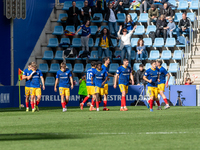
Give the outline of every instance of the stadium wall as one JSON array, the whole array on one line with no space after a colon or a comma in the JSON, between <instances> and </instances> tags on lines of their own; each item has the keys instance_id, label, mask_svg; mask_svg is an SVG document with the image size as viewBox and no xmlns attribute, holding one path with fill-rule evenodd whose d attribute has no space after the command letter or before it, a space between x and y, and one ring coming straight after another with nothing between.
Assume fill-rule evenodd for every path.
<instances>
[{"instance_id":1,"label":"stadium wall","mask_svg":"<svg viewBox=\"0 0 200 150\"><path fill-rule=\"evenodd\" d=\"M177 104L178 92L176 91L181 91L180 96L181 101L183 101L183 106L197 106L196 87L196 85L172 85L174 86L170 86L170 88L166 88L165 93L166 97L170 100L172 105L176 105ZM0 87L0 108L17 107L19 106L19 102L18 98L19 96L18 87L16 86L7 86L3 87ZM46 86L46 90L42 91L42 96L41 100L40 107L61 107L60 101L61 101L60 97L58 92L54 92L54 87L52 86ZM127 102L127 106L130 106L134 101L139 100L137 99L143 100L148 98L145 93L143 89L145 87L141 86L137 86L135 85L133 86L129 86L129 91L126 97ZM118 87L115 89L111 86L109 86L108 105L109 106L120 106L121 104L121 93ZM69 106L79 106L79 98L78 91L79 87L75 86L73 90L71 90L70 95L70 99L68 105ZM24 104L25 98L24 87L21 87L21 92L22 104ZM160 100L161 104L165 102L162 99Z\"/></svg>"},{"instance_id":2,"label":"stadium wall","mask_svg":"<svg viewBox=\"0 0 200 150\"><path fill-rule=\"evenodd\" d=\"M17 84L18 78L17 74L18 68L19 68L23 69L25 66L36 44L51 13L54 7L55 0L28 0L26 5L27 9L27 15L25 20L21 19L15 19L14 22L14 74L15 72L14 79L14 83Z\"/></svg>"},{"instance_id":3,"label":"stadium wall","mask_svg":"<svg viewBox=\"0 0 200 150\"><path fill-rule=\"evenodd\" d=\"M1 72L0 79L0 84L6 85L10 85L11 83L11 76L10 78L11 72L11 63L10 48L11 44L10 43L10 20L6 18L3 14L3 0L0 0L0 8L1 12L0 19L0 30L1 36L0 41L1 45L0 52L0 68Z\"/></svg>"}]
</instances>

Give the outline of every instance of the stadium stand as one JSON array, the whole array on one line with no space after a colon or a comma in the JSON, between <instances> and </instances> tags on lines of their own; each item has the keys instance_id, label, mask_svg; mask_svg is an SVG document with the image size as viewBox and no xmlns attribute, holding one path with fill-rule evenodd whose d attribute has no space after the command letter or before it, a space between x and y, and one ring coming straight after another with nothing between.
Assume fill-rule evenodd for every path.
<instances>
[{"instance_id":1,"label":"stadium stand","mask_svg":"<svg viewBox=\"0 0 200 150\"><path fill-rule=\"evenodd\" d=\"M52 60L53 58L53 51L49 50L51 51L45 51L42 59L45 60Z\"/></svg>"},{"instance_id":2,"label":"stadium stand","mask_svg":"<svg viewBox=\"0 0 200 150\"><path fill-rule=\"evenodd\" d=\"M58 70L60 70L60 65L57 63L52 63L50 67L49 73L57 73Z\"/></svg>"},{"instance_id":3,"label":"stadium stand","mask_svg":"<svg viewBox=\"0 0 200 150\"><path fill-rule=\"evenodd\" d=\"M43 64L39 64L39 71L40 69L42 73L47 73L49 69L48 68L48 64L44 63Z\"/></svg>"},{"instance_id":4,"label":"stadium stand","mask_svg":"<svg viewBox=\"0 0 200 150\"><path fill-rule=\"evenodd\" d=\"M46 77L45 82L45 86L54 86L55 82L55 78L53 77Z\"/></svg>"}]
</instances>

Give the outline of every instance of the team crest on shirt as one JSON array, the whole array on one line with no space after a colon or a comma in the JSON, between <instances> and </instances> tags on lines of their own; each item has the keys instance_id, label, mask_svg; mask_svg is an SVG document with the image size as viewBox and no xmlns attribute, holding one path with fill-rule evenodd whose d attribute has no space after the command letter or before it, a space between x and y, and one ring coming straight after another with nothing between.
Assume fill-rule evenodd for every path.
<instances>
[{"instance_id":1,"label":"team crest on shirt","mask_svg":"<svg viewBox=\"0 0 200 150\"><path fill-rule=\"evenodd\" d=\"M101 73L101 76L103 76L103 73Z\"/></svg>"},{"instance_id":2,"label":"team crest on shirt","mask_svg":"<svg viewBox=\"0 0 200 150\"><path fill-rule=\"evenodd\" d=\"M39 75L39 73L36 74Z\"/></svg>"},{"instance_id":3,"label":"team crest on shirt","mask_svg":"<svg viewBox=\"0 0 200 150\"><path fill-rule=\"evenodd\" d=\"M68 73L65 74L68 75Z\"/></svg>"}]
</instances>

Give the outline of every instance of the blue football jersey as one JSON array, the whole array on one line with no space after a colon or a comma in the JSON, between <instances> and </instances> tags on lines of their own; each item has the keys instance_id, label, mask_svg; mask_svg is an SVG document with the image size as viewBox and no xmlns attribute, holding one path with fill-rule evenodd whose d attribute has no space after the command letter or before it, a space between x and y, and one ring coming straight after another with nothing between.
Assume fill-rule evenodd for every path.
<instances>
[{"instance_id":1,"label":"blue football jersey","mask_svg":"<svg viewBox=\"0 0 200 150\"><path fill-rule=\"evenodd\" d=\"M145 75L149 81L150 80L152 79L152 82L150 83L148 82L147 86L153 87L157 87L158 83L158 72L159 74L158 69L155 69L155 70L151 68L150 67L147 71L146 69Z\"/></svg>"},{"instance_id":2,"label":"blue football jersey","mask_svg":"<svg viewBox=\"0 0 200 150\"><path fill-rule=\"evenodd\" d=\"M70 70L68 69L67 69L64 71L61 70L57 71L56 78L60 79L59 80L59 87L68 88L70 88L71 84L70 81L70 77L72 77L72 74Z\"/></svg>"},{"instance_id":3,"label":"blue football jersey","mask_svg":"<svg viewBox=\"0 0 200 150\"><path fill-rule=\"evenodd\" d=\"M108 74L109 69L107 65L106 67L104 63L102 66L102 69L106 71ZM109 83L107 82L107 80L105 84Z\"/></svg>"},{"instance_id":4,"label":"blue football jersey","mask_svg":"<svg viewBox=\"0 0 200 150\"><path fill-rule=\"evenodd\" d=\"M102 69L103 70L97 70L96 68L95 75L95 86L102 88L104 88L104 86L102 86L102 84L105 80L105 79L108 75L106 71Z\"/></svg>"},{"instance_id":5,"label":"blue football jersey","mask_svg":"<svg viewBox=\"0 0 200 150\"><path fill-rule=\"evenodd\" d=\"M86 82L86 86L95 86L95 75L94 74L96 69L95 68L91 68L87 70ZM93 77L93 84L91 84L91 77Z\"/></svg>"},{"instance_id":6,"label":"blue football jersey","mask_svg":"<svg viewBox=\"0 0 200 150\"><path fill-rule=\"evenodd\" d=\"M160 72L159 73L160 79L159 77L160 81L160 82L157 83L160 84L165 84L166 80L166 75L168 74L167 70L163 67L162 66L159 68L156 69Z\"/></svg>"},{"instance_id":7,"label":"blue football jersey","mask_svg":"<svg viewBox=\"0 0 200 150\"><path fill-rule=\"evenodd\" d=\"M89 27L84 26L86 25L81 25L82 29L82 36L89 36L87 35L91 34L91 28Z\"/></svg>"},{"instance_id":8,"label":"blue football jersey","mask_svg":"<svg viewBox=\"0 0 200 150\"><path fill-rule=\"evenodd\" d=\"M128 85L129 85L130 74L131 72L131 67L129 66L125 68L124 66L120 66L117 71L116 74L120 75L119 76L119 84Z\"/></svg>"},{"instance_id":9,"label":"blue football jersey","mask_svg":"<svg viewBox=\"0 0 200 150\"><path fill-rule=\"evenodd\" d=\"M40 88L40 77L44 75L42 73L38 68L34 74L33 74L31 79L29 80L31 80L30 87L35 88ZM32 71L32 69L30 73L34 72Z\"/></svg>"},{"instance_id":10,"label":"blue football jersey","mask_svg":"<svg viewBox=\"0 0 200 150\"><path fill-rule=\"evenodd\" d=\"M31 72L31 70L29 70L28 68L24 70L23 75L28 76L30 76ZM26 78L26 84L25 85L26 87L30 87L31 80L27 80Z\"/></svg>"}]
</instances>

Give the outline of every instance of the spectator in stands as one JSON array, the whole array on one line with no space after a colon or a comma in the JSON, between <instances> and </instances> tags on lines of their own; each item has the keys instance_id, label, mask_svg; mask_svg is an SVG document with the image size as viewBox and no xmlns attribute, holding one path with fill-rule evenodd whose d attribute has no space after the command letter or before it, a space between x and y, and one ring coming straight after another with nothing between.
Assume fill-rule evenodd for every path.
<instances>
[{"instance_id":1,"label":"spectator in stands","mask_svg":"<svg viewBox=\"0 0 200 150\"><path fill-rule=\"evenodd\" d=\"M189 34L190 36L190 32L191 22L190 18L187 17L187 13L186 12L182 14L182 18L179 22L178 24L178 28L176 28L177 37L181 36L179 35L182 34L183 32Z\"/></svg>"},{"instance_id":2,"label":"spectator in stands","mask_svg":"<svg viewBox=\"0 0 200 150\"><path fill-rule=\"evenodd\" d=\"M168 6L168 3L164 3L163 7L160 8L160 15L165 15L165 16L168 21L169 18L174 16L173 9L172 11L171 7Z\"/></svg>"},{"instance_id":3,"label":"spectator in stands","mask_svg":"<svg viewBox=\"0 0 200 150\"><path fill-rule=\"evenodd\" d=\"M102 1L101 0L97 0L95 4L95 7L93 7L93 12L96 13L102 13L103 17L104 17L105 14L103 10L102 9Z\"/></svg>"},{"instance_id":4,"label":"spectator in stands","mask_svg":"<svg viewBox=\"0 0 200 150\"><path fill-rule=\"evenodd\" d=\"M132 19L130 14L129 13L126 17L125 23L124 24L124 28L126 28L128 32L129 33L132 29L133 31L134 25L134 21Z\"/></svg>"},{"instance_id":5,"label":"spectator in stands","mask_svg":"<svg viewBox=\"0 0 200 150\"><path fill-rule=\"evenodd\" d=\"M77 26L80 25L80 20L79 22L78 16L80 13L79 9L76 7L76 3L74 0L72 3L72 7L69 8L68 13L67 25L74 25L76 30L77 28Z\"/></svg>"},{"instance_id":6,"label":"spectator in stands","mask_svg":"<svg viewBox=\"0 0 200 150\"><path fill-rule=\"evenodd\" d=\"M139 85L145 85L146 82L143 78L144 75L146 71L144 68L144 66L145 65L141 64L139 65L139 69L136 73L136 84Z\"/></svg>"},{"instance_id":7,"label":"spectator in stands","mask_svg":"<svg viewBox=\"0 0 200 150\"><path fill-rule=\"evenodd\" d=\"M159 18L159 13L157 8L155 8L155 5L151 5L151 9L149 9L148 16L149 17L147 23L149 25L150 25L152 21L157 21L158 16Z\"/></svg>"},{"instance_id":8,"label":"spectator in stands","mask_svg":"<svg viewBox=\"0 0 200 150\"><path fill-rule=\"evenodd\" d=\"M89 47L88 44L89 38L91 34L91 28L89 27L90 23L90 22L88 19L85 24L81 25L81 26L77 31L75 34L79 34L78 33L82 28L81 40L82 50L85 51L85 47L86 47L86 51L89 51Z\"/></svg>"},{"instance_id":9,"label":"spectator in stands","mask_svg":"<svg viewBox=\"0 0 200 150\"><path fill-rule=\"evenodd\" d=\"M122 26L121 24L119 30L117 34L118 34L118 38L119 36L121 40L120 49L122 50L121 53L121 62L123 62L124 57L125 59L125 55L127 52L128 56L129 63L131 63L131 42L130 40L131 36L135 30L135 28L138 26L134 26L133 30L131 31L127 34L127 30L125 27L122 32L124 34L120 35L120 34L122 27Z\"/></svg>"},{"instance_id":10,"label":"spectator in stands","mask_svg":"<svg viewBox=\"0 0 200 150\"><path fill-rule=\"evenodd\" d=\"M111 38L118 39L118 38L110 34L110 32L107 28L103 28L101 32L101 27L99 27L98 30L95 35L96 39L97 37L101 37L100 38L98 45L98 52L99 60L101 60L103 52L104 52L105 56L105 57L109 57L109 47L112 46L113 46L111 39Z\"/></svg>"},{"instance_id":11,"label":"spectator in stands","mask_svg":"<svg viewBox=\"0 0 200 150\"><path fill-rule=\"evenodd\" d=\"M147 13L147 9L151 7L151 4L154 2L151 0L141 0L140 9L140 13Z\"/></svg>"},{"instance_id":12,"label":"spectator in stands","mask_svg":"<svg viewBox=\"0 0 200 150\"><path fill-rule=\"evenodd\" d=\"M82 76L80 80L79 81L79 88L78 95L80 95L79 103L81 103L88 94L87 95L86 81L86 74L84 73L82 73Z\"/></svg>"},{"instance_id":13,"label":"spectator in stands","mask_svg":"<svg viewBox=\"0 0 200 150\"><path fill-rule=\"evenodd\" d=\"M194 78L192 82L191 78L189 78L185 77L184 80L185 85L189 85L193 84L195 80L198 76L194 76Z\"/></svg>"},{"instance_id":14,"label":"spectator in stands","mask_svg":"<svg viewBox=\"0 0 200 150\"><path fill-rule=\"evenodd\" d=\"M117 9L118 13L126 13L127 15L127 10L126 12L125 8L129 8L130 7L129 0L118 0L116 3L117 7L118 5Z\"/></svg>"},{"instance_id":15,"label":"spectator in stands","mask_svg":"<svg viewBox=\"0 0 200 150\"><path fill-rule=\"evenodd\" d=\"M167 1L169 0L152 0L154 1L153 5L154 3L155 7L161 9L163 7L164 3L167 3L168 5L168 7L177 7L175 6L169 2Z\"/></svg>"},{"instance_id":16,"label":"spectator in stands","mask_svg":"<svg viewBox=\"0 0 200 150\"><path fill-rule=\"evenodd\" d=\"M146 52L147 54L146 50L146 46L145 48L143 39L139 39L137 43L137 45L136 50L137 48L136 61L137 61L141 62L142 60L142 58L146 57Z\"/></svg>"},{"instance_id":17,"label":"spectator in stands","mask_svg":"<svg viewBox=\"0 0 200 150\"><path fill-rule=\"evenodd\" d=\"M160 37L162 32L163 34L164 42L166 42L167 34L167 22L164 15L161 15L159 19L157 20L156 25L157 29L156 30L156 37Z\"/></svg>"},{"instance_id":18,"label":"spectator in stands","mask_svg":"<svg viewBox=\"0 0 200 150\"><path fill-rule=\"evenodd\" d=\"M169 37L172 38L173 36L173 32L176 28L176 27L175 23L174 23L172 18L170 16L168 20L169 20L169 23L167 25L167 35L171 36Z\"/></svg>"},{"instance_id":19,"label":"spectator in stands","mask_svg":"<svg viewBox=\"0 0 200 150\"><path fill-rule=\"evenodd\" d=\"M81 18L83 22L86 22L86 20L90 20L91 18L91 9L88 5L88 1L86 0L85 0L84 5L84 6L81 10Z\"/></svg>"},{"instance_id":20,"label":"spectator in stands","mask_svg":"<svg viewBox=\"0 0 200 150\"><path fill-rule=\"evenodd\" d=\"M117 2L113 7L113 4L112 3L108 3L108 8L106 5L106 0L104 0L104 4L105 14L106 12L105 20L108 21L108 26L111 33L113 32L111 31L114 31L116 38L117 36L117 18L118 20L117 16L117 12L116 8L117 6Z\"/></svg>"}]
</instances>

